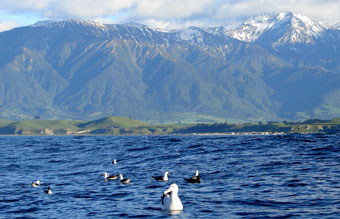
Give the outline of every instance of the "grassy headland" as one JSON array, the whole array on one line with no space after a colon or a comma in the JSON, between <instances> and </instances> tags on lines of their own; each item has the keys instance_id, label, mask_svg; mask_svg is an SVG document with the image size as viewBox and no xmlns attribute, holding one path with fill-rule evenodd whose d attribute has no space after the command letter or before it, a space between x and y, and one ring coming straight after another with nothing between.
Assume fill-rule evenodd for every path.
<instances>
[{"instance_id":1,"label":"grassy headland","mask_svg":"<svg viewBox=\"0 0 340 219\"><path fill-rule=\"evenodd\" d=\"M53 120L38 120L40 119L18 121L0 120L0 135L93 135L97 134L104 135L141 135L164 134L206 134L221 133L234 134L257 133L261 133L265 134L269 133L340 133L340 118L329 120L321 120L315 119L302 122L279 122L257 123L235 124L220 123L208 124L171 124L153 125L140 121L122 117L106 117L104 118L92 121Z\"/></svg>"}]
</instances>

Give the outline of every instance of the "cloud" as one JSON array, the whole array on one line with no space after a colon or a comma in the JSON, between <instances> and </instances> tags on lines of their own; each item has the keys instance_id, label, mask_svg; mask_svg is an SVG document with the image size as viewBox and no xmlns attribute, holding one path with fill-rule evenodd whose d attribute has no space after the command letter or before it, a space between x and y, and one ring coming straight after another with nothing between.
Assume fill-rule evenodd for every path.
<instances>
[{"instance_id":1,"label":"cloud","mask_svg":"<svg viewBox=\"0 0 340 219\"><path fill-rule=\"evenodd\" d=\"M74 18L79 18L118 22L122 22L133 21L146 24L151 26L173 28L184 27L192 25L200 26L219 25L229 24L231 20L238 20L249 16L253 16L266 13L278 13L284 11L291 11L305 15L315 19L331 22L336 22L340 21L340 0L95 0L4 0L0 0L0 10L4 11L8 14L18 15L29 14L42 20L47 19L58 20Z\"/></svg>"},{"instance_id":2,"label":"cloud","mask_svg":"<svg viewBox=\"0 0 340 219\"><path fill-rule=\"evenodd\" d=\"M167 0L158 1L150 0L144 0L139 2L133 14L137 15L141 17L151 17L159 19L174 19L191 17L195 15L207 16L212 8L216 1L214 0Z\"/></svg>"},{"instance_id":3,"label":"cloud","mask_svg":"<svg viewBox=\"0 0 340 219\"><path fill-rule=\"evenodd\" d=\"M133 7L139 0L123 0L125 1L117 0L71 0L73 1L67 0L0 0L0 8L9 12L16 13L33 13L39 16L54 19L58 19L80 17L89 18L104 17L121 11Z\"/></svg>"},{"instance_id":4,"label":"cloud","mask_svg":"<svg viewBox=\"0 0 340 219\"><path fill-rule=\"evenodd\" d=\"M18 25L19 24L14 21L0 21L0 32L12 29L18 26Z\"/></svg>"},{"instance_id":5,"label":"cloud","mask_svg":"<svg viewBox=\"0 0 340 219\"><path fill-rule=\"evenodd\" d=\"M309 17L313 19L322 20L328 22L333 22L340 21L340 17L339 13L340 7L340 1L336 0L255 0L257 1L249 0L241 0L236 2L226 1L224 3L219 9L216 14L216 19L229 19L235 17L250 16L254 16L269 13L274 14L282 12L287 12L289 11L302 14Z\"/></svg>"}]
</instances>

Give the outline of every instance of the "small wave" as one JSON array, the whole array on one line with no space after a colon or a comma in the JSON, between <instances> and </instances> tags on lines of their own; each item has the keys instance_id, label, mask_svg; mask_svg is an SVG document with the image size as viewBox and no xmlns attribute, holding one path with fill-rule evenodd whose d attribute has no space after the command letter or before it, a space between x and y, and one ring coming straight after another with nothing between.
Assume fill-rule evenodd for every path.
<instances>
[{"instance_id":1,"label":"small wave","mask_svg":"<svg viewBox=\"0 0 340 219\"><path fill-rule=\"evenodd\" d=\"M5 200L0 199L0 204L1 202L8 203L17 202L20 200L16 199L3 199Z\"/></svg>"},{"instance_id":2,"label":"small wave","mask_svg":"<svg viewBox=\"0 0 340 219\"><path fill-rule=\"evenodd\" d=\"M148 146L146 147L134 148L130 148L126 150L132 152L137 151L141 151L148 150L152 147Z\"/></svg>"},{"instance_id":3,"label":"small wave","mask_svg":"<svg viewBox=\"0 0 340 219\"><path fill-rule=\"evenodd\" d=\"M202 146L202 144L197 144L193 145L191 145L187 148L191 149L194 148L198 148Z\"/></svg>"},{"instance_id":4,"label":"small wave","mask_svg":"<svg viewBox=\"0 0 340 219\"><path fill-rule=\"evenodd\" d=\"M59 163L63 161L60 160L52 160L48 161L48 163Z\"/></svg>"},{"instance_id":5,"label":"small wave","mask_svg":"<svg viewBox=\"0 0 340 219\"><path fill-rule=\"evenodd\" d=\"M289 163L284 162L280 161L272 161L268 163L261 164L261 166L265 167L269 167L280 166L288 165Z\"/></svg>"},{"instance_id":6,"label":"small wave","mask_svg":"<svg viewBox=\"0 0 340 219\"><path fill-rule=\"evenodd\" d=\"M150 217L150 215L146 215L140 214L142 215L136 215L128 216L128 218L146 218Z\"/></svg>"},{"instance_id":7,"label":"small wave","mask_svg":"<svg viewBox=\"0 0 340 219\"><path fill-rule=\"evenodd\" d=\"M161 208L151 207L147 207L144 209L149 210L153 210L151 211L157 210L155 211L163 210Z\"/></svg>"},{"instance_id":8,"label":"small wave","mask_svg":"<svg viewBox=\"0 0 340 219\"><path fill-rule=\"evenodd\" d=\"M313 148L312 151L327 152L339 152L340 150L340 148L337 148L331 145L328 145L326 146Z\"/></svg>"},{"instance_id":9,"label":"small wave","mask_svg":"<svg viewBox=\"0 0 340 219\"><path fill-rule=\"evenodd\" d=\"M81 199L94 199L94 197L88 195L84 195L76 194L71 196L74 198Z\"/></svg>"},{"instance_id":10,"label":"small wave","mask_svg":"<svg viewBox=\"0 0 340 219\"><path fill-rule=\"evenodd\" d=\"M170 138L169 141L172 142L182 142L182 140L178 138Z\"/></svg>"},{"instance_id":11,"label":"small wave","mask_svg":"<svg viewBox=\"0 0 340 219\"><path fill-rule=\"evenodd\" d=\"M291 179L293 180L289 180L282 185L282 186L295 187L305 186L309 185L305 183L298 179Z\"/></svg>"},{"instance_id":12,"label":"small wave","mask_svg":"<svg viewBox=\"0 0 340 219\"><path fill-rule=\"evenodd\" d=\"M36 207L32 207L32 208L25 209L21 209L13 211L6 212L9 213L20 214L27 213L31 213L39 211L40 209Z\"/></svg>"},{"instance_id":13,"label":"small wave","mask_svg":"<svg viewBox=\"0 0 340 219\"><path fill-rule=\"evenodd\" d=\"M245 205L261 206L264 207L278 207L284 205L294 205L297 203L291 202L278 201L272 200L260 200L256 199L254 200L234 200L230 201L231 203Z\"/></svg>"},{"instance_id":14,"label":"small wave","mask_svg":"<svg viewBox=\"0 0 340 219\"><path fill-rule=\"evenodd\" d=\"M157 185L150 185L145 188L149 189L156 189L165 187L161 184Z\"/></svg>"}]
</instances>

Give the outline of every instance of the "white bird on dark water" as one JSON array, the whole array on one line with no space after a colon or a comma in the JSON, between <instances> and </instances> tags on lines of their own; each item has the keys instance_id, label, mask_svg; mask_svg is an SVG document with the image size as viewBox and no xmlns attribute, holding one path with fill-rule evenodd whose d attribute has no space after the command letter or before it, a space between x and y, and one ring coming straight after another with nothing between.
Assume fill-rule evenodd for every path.
<instances>
[{"instance_id":1,"label":"white bird on dark water","mask_svg":"<svg viewBox=\"0 0 340 219\"><path fill-rule=\"evenodd\" d=\"M116 159L115 158L112 162L112 164L116 165L117 163Z\"/></svg>"},{"instance_id":2,"label":"white bird on dark water","mask_svg":"<svg viewBox=\"0 0 340 219\"><path fill-rule=\"evenodd\" d=\"M120 176L120 183L125 184L129 184L131 180L130 178L123 178L123 175L122 174L118 175Z\"/></svg>"},{"instance_id":3,"label":"white bird on dark water","mask_svg":"<svg viewBox=\"0 0 340 219\"><path fill-rule=\"evenodd\" d=\"M185 182L186 181L190 183L200 183L200 176L198 170L196 170L195 175L191 178L185 178Z\"/></svg>"},{"instance_id":4,"label":"white bird on dark water","mask_svg":"<svg viewBox=\"0 0 340 219\"><path fill-rule=\"evenodd\" d=\"M112 180L117 179L119 175L111 175L107 172L104 172L104 175L103 173L105 180Z\"/></svg>"},{"instance_id":5,"label":"white bird on dark water","mask_svg":"<svg viewBox=\"0 0 340 219\"><path fill-rule=\"evenodd\" d=\"M48 187L48 189L44 192L47 194L52 194L52 191L50 187Z\"/></svg>"},{"instance_id":6,"label":"white bird on dark water","mask_svg":"<svg viewBox=\"0 0 340 219\"><path fill-rule=\"evenodd\" d=\"M36 182L32 182L32 187L39 187L40 185L40 180L36 180Z\"/></svg>"},{"instance_id":7,"label":"white bird on dark water","mask_svg":"<svg viewBox=\"0 0 340 219\"><path fill-rule=\"evenodd\" d=\"M163 192L163 196L161 197L162 203L162 210L173 211L181 211L183 210L183 206L181 201L178 195L178 188L177 184L171 184L167 190Z\"/></svg>"},{"instance_id":8,"label":"white bird on dark water","mask_svg":"<svg viewBox=\"0 0 340 219\"><path fill-rule=\"evenodd\" d=\"M160 181L168 181L168 175L170 175L170 174L167 170L164 174L164 176L152 176L153 179Z\"/></svg>"}]
</instances>

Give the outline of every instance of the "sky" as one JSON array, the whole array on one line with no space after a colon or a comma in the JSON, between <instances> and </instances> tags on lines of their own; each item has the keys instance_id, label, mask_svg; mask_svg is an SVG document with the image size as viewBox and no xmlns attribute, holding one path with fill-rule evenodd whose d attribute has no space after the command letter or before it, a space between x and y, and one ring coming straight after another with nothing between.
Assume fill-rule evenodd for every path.
<instances>
[{"instance_id":1,"label":"sky","mask_svg":"<svg viewBox=\"0 0 340 219\"><path fill-rule=\"evenodd\" d=\"M16 27L29 25L42 20L89 19L104 23L116 23L135 22L145 24L152 27L166 29L173 29L182 28L190 26L213 26L226 25L243 21L247 17L265 14L275 14L289 11L301 14L324 23L334 24L340 22L340 0L0 0L0 31L8 30Z\"/></svg>"}]
</instances>

